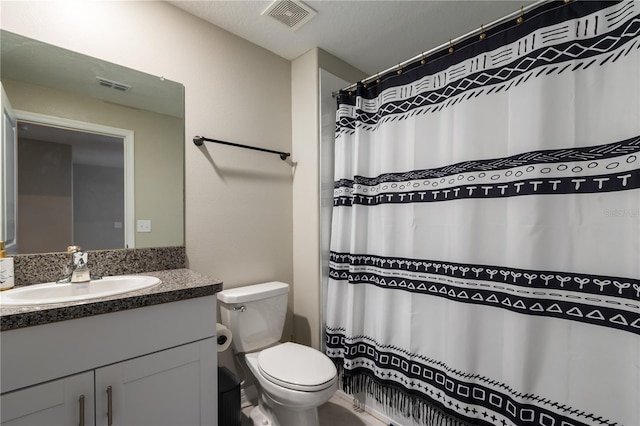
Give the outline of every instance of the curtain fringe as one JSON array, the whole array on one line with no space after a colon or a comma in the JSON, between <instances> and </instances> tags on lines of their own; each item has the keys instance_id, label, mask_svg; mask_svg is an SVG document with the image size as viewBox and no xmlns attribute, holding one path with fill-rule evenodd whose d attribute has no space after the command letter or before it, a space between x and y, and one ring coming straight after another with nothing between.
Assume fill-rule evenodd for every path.
<instances>
[{"instance_id":1,"label":"curtain fringe","mask_svg":"<svg viewBox=\"0 0 640 426\"><path fill-rule=\"evenodd\" d=\"M442 410L424 399L406 392L405 390L389 384L380 383L376 377L366 372L353 372L345 371L341 362L333 360L336 365L341 390L351 395L363 392L372 397L386 408L407 418L411 418L420 424L427 426L470 426L470 424Z\"/></svg>"}]
</instances>

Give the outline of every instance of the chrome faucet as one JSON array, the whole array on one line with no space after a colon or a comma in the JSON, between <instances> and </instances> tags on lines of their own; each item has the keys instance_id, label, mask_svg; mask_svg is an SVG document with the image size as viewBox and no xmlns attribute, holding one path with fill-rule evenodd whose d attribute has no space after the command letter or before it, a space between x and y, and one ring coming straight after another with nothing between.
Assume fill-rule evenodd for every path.
<instances>
[{"instance_id":1,"label":"chrome faucet","mask_svg":"<svg viewBox=\"0 0 640 426\"><path fill-rule=\"evenodd\" d=\"M57 282L60 283L79 283L91 281L91 274L87 264L88 254L82 251L79 246L68 246L67 251L71 256L70 273Z\"/></svg>"}]
</instances>

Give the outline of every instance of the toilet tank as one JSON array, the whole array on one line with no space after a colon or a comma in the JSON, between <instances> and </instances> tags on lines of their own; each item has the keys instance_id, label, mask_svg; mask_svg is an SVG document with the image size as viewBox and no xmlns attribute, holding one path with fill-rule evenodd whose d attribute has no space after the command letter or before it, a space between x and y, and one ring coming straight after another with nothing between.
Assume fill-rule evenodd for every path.
<instances>
[{"instance_id":1,"label":"toilet tank","mask_svg":"<svg viewBox=\"0 0 640 426\"><path fill-rule=\"evenodd\" d=\"M240 287L222 291L216 295L220 304L221 322L232 332L232 346L236 352L251 352L265 348L276 343L281 339L286 315L289 285L281 282L269 282Z\"/></svg>"}]
</instances>

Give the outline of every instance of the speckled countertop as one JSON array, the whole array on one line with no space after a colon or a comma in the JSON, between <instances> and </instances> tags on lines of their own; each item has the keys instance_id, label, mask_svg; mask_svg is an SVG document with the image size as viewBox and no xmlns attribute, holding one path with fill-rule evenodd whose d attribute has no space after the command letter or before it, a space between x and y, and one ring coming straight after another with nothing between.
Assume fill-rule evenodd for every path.
<instances>
[{"instance_id":1,"label":"speckled countertop","mask_svg":"<svg viewBox=\"0 0 640 426\"><path fill-rule=\"evenodd\" d=\"M187 299L212 295L222 290L222 282L187 269L173 269L169 270L141 273L136 275L147 275L159 278L162 282L152 287L122 294L76 302L63 303L32 306L0 306L0 331L5 331L38 325L131 309Z\"/></svg>"}]
</instances>

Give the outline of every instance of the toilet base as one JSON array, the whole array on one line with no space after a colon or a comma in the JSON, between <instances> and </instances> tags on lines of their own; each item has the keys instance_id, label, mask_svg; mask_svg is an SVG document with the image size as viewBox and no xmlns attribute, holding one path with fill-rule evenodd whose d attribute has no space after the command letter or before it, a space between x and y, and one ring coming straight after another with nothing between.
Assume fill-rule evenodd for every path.
<instances>
[{"instance_id":1,"label":"toilet base","mask_svg":"<svg viewBox=\"0 0 640 426\"><path fill-rule=\"evenodd\" d=\"M255 406L250 412L250 418L252 422L253 426L273 426L273 422L263 413L259 406Z\"/></svg>"},{"instance_id":2,"label":"toilet base","mask_svg":"<svg viewBox=\"0 0 640 426\"><path fill-rule=\"evenodd\" d=\"M276 408L277 413L272 412L268 414L263 410L261 406L257 406L250 410L250 416L253 426L317 426L319 425L317 409L301 410L279 410Z\"/></svg>"}]
</instances>

